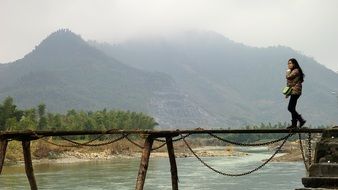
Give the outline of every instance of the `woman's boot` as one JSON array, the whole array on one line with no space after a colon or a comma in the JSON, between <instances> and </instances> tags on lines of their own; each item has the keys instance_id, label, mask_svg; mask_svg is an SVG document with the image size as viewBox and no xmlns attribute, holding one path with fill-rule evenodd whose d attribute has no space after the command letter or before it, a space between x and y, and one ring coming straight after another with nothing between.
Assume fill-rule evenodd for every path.
<instances>
[{"instance_id":1,"label":"woman's boot","mask_svg":"<svg viewBox=\"0 0 338 190\"><path fill-rule=\"evenodd\" d=\"M298 118L299 124L300 122L299 128L301 128L306 122L307 121L303 119L301 115L299 115Z\"/></svg>"},{"instance_id":2,"label":"woman's boot","mask_svg":"<svg viewBox=\"0 0 338 190\"><path fill-rule=\"evenodd\" d=\"M297 128L297 120L291 120L291 125L286 128L289 129Z\"/></svg>"}]
</instances>

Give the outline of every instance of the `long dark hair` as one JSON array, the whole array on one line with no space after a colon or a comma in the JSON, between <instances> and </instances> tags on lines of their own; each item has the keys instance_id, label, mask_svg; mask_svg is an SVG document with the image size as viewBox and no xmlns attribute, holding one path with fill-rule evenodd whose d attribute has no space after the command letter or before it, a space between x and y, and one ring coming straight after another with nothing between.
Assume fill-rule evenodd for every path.
<instances>
[{"instance_id":1,"label":"long dark hair","mask_svg":"<svg viewBox=\"0 0 338 190\"><path fill-rule=\"evenodd\" d=\"M291 61L294 66L293 70L294 69L298 68L297 69L299 70L300 74L300 80L303 81L304 81L305 74L303 72L300 66L299 65L298 61L294 58L292 58L288 60Z\"/></svg>"}]
</instances>

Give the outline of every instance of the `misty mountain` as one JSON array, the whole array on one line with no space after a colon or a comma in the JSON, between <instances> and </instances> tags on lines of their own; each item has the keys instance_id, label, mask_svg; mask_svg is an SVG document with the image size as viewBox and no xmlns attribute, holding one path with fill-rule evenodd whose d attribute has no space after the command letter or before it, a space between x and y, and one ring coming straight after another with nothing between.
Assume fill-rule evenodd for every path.
<instances>
[{"instance_id":1,"label":"misty mountain","mask_svg":"<svg viewBox=\"0 0 338 190\"><path fill-rule=\"evenodd\" d=\"M206 124L212 117L205 111L181 93L175 82L170 76L163 73L145 71L128 66L98 50L87 44L80 36L75 34L68 30L60 30L51 34L44 40L30 53L23 58L12 63L1 65L0 70L0 100L8 96L12 96L20 107L29 108L35 106L40 103L46 103L48 111L55 112L64 112L69 109L96 110L105 108L112 109L119 109L145 112L153 116L159 122L161 127L173 127L177 128L190 127L196 125Z\"/></svg>"},{"instance_id":2,"label":"misty mountain","mask_svg":"<svg viewBox=\"0 0 338 190\"><path fill-rule=\"evenodd\" d=\"M298 111L308 120L308 124L316 125L323 124L337 124L338 104L335 92L338 92L338 74L321 65L313 59L289 48L281 46L262 48L250 47L230 40L219 34L212 32L191 31L168 38L154 38L132 40L119 44L102 44L91 42L92 45L109 55L133 67L153 72L164 72L175 80L178 87L191 101L195 103L216 120L219 126L235 126L263 122L289 122L290 115L287 110L288 101L280 93L285 84L285 74L288 59L294 57L298 60L303 69L306 76L304 86L303 94L299 101Z\"/></svg>"},{"instance_id":3,"label":"misty mountain","mask_svg":"<svg viewBox=\"0 0 338 190\"><path fill-rule=\"evenodd\" d=\"M52 34L42 41L40 45L22 59L1 67L0 74L0 95L1 99L7 96L12 96L18 103L18 105L25 107L31 107L44 102L51 111L56 111L61 112L71 108L88 110L104 108L115 108L128 109L142 111L146 110L148 101L151 92L164 84L170 83L169 77L163 77L156 73L150 73L129 67L93 48L83 41L80 36L74 34L67 30L61 30Z\"/></svg>"}]
</instances>

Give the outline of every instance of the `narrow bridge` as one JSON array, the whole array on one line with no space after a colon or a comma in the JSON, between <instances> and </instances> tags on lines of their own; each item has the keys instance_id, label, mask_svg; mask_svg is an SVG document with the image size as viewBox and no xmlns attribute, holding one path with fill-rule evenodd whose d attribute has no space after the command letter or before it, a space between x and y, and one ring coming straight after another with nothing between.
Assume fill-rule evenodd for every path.
<instances>
[{"instance_id":1,"label":"narrow bridge","mask_svg":"<svg viewBox=\"0 0 338 190\"><path fill-rule=\"evenodd\" d=\"M171 172L172 189L177 190L178 188L178 179L176 162L174 150L173 142L183 140L187 147L198 160L208 168L222 175L231 176L240 176L249 174L258 170L271 160L280 150L286 141L293 135L298 134L300 139L302 133L308 134L309 142L309 146L311 146L311 134L316 133L323 133L324 129L314 129L303 128L294 130L284 129L250 129L246 130L242 129L214 130L194 129L196 130L119 130L95 131L26 131L0 132L0 175L2 170L5 158L6 150L8 142L12 140L22 141L22 143L25 167L26 174L31 188L33 190L37 190L38 188L34 175L30 147L31 140L43 140L47 142L46 137L57 136L73 144L73 146L98 146L116 142L124 138L143 149L139 170L136 182L135 190L142 190L144 186L150 155L152 150L162 147L166 145L169 157ZM228 143L245 146L260 146L278 142L283 142L278 147L275 152L268 160L258 167L250 171L239 174L230 174L222 172L210 166L201 159L191 148L185 139L188 135L189 136L194 134L208 134L213 137ZM228 134L230 133L281 133L286 135L281 138L269 142L250 144L246 144L238 142L229 141L217 135L222 134ZM69 139L65 136L75 136L77 135L97 135L94 139L84 143L80 143ZM111 134L120 135L120 137L106 143L93 144L94 141L107 134ZM143 146L138 144L127 137L135 134L145 137L145 141ZM300 143L305 166L308 170L309 165L311 165L311 152L309 152L308 159L309 163L305 163L305 157L301 142ZM153 141L159 141L164 143L158 147L153 148ZM333 130L338 131L338 129Z\"/></svg>"}]
</instances>

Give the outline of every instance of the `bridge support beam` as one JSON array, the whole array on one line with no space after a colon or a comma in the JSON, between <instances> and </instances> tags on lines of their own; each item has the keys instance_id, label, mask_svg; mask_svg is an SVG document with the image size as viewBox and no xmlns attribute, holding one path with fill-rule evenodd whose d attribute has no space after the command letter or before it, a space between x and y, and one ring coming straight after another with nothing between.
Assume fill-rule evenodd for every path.
<instances>
[{"instance_id":1,"label":"bridge support beam","mask_svg":"<svg viewBox=\"0 0 338 190\"><path fill-rule=\"evenodd\" d=\"M0 139L0 174L1 174L3 167L6 153L7 143L8 145L8 140L6 139Z\"/></svg>"},{"instance_id":2,"label":"bridge support beam","mask_svg":"<svg viewBox=\"0 0 338 190\"><path fill-rule=\"evenodd\" d=\"M172 188L174 190L178 190L178 182L177 167L175 157L173 144L172 139L172 137L166 137L166 142L168 153L170 164L171 170Z\"/></svg>"},{"instance_id":3,"label":"bridge support beam","mask_svg":"<svg viewBox=\"0 0 338 190\"><path fill-rule=\"evenodd\" d=\"M35 190L39 189L37 187L36 181L34 175L32 163L31 154L30 145L30 141L28 140L23 140L22 143L23 151L25 166L26 175L28 179L31 189L31 190Z\"/></svg>"},{"instance_id":4,"label":"bridge support beam","mask_svg":"<svg viewBox=\"0 0 338 190\"><path fill-rule=\"evenodd\" d=\"M136 186L135 190L143 190L144 185L149 162L150 155L154 139L154 137L150 135L145 139L145 141L144 146L141 159L138 175L137 179Z\"/></svg>"}]
</instances>

